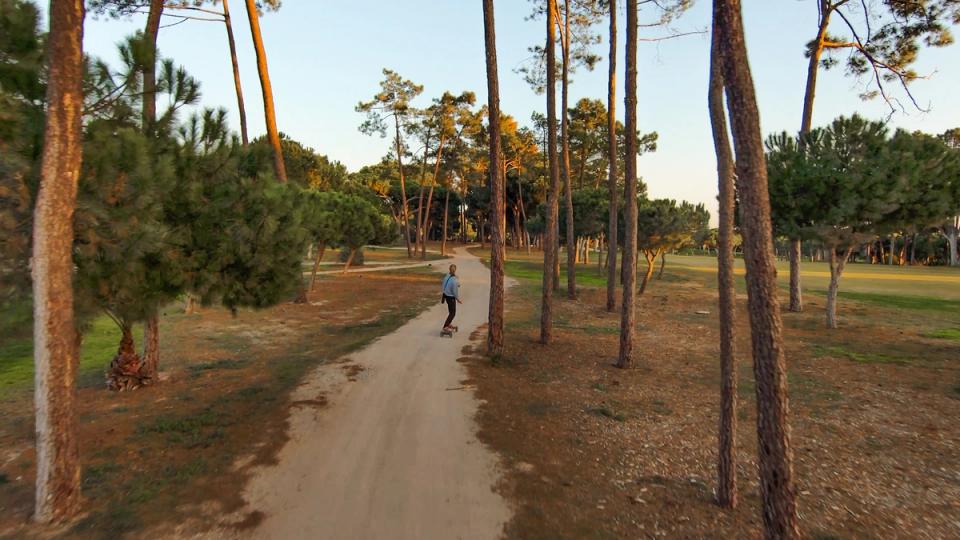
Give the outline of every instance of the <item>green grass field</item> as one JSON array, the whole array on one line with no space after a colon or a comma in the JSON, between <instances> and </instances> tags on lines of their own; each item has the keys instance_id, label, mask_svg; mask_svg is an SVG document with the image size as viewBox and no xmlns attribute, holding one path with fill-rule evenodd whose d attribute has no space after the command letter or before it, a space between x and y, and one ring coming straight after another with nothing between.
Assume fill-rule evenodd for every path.
<instances>
[{"instance_id":1,"label":"green grass field","mask_svg":"<svg viewBox=\"0 0 960 540\"><path fill-rule=\"evenodd\" d=\"M29 329L29 318L13 321L11 317L6 317L0 331L3 337L0 341L0 398L4 398L13 393L29 389L33 381L32 336ZM104 384L104 374L119 345L120 331L112 320L105 316L101 316L95 319L84 334L80 353L79 385L86 386ZM142 327L138 326L135 331L135 343L141 343Z\"/></svg>"},{"instance_id":2,"label":"green grass field","mask_svg":"<svg viewBox=\"0 0 960 540\"><path fill-rule=\"evenodd\" d=\"M915 266L909 267L862 264L848 264L841 279L841 291L847 294L853 293L864 295L928 297L934 299L960 301L960 268ZM716 259L712 257L667 255L667 266L675 271L687 271L694 275L698 273L708 280L715 280ZM827 263L804 262L801 266L802 286L810 292L823 293L827 289L829 282L829 267ZM785 287L789 278L789 264L785 261L777 262L778 279ZM743 259L737 259L734 263L739 274L744 271Z\"/></svg>"}]
</instances>

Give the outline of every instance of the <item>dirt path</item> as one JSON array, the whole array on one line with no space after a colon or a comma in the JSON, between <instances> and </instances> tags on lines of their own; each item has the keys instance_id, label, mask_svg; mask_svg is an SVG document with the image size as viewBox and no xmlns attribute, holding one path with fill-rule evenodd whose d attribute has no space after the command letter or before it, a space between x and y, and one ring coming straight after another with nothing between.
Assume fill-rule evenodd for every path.
<instances>
[{"instance_id":1,"label":"dirt path","mask_svg":"<svg viewBox=\"0 0 960 540\"><path fill-rule=\"evenodd\" d=\"M457 360L471 333L487 319L489 271L463 248L452 259L459 266L464 304L459 306L457 321L461 330L452 340L438 336L447 309L439 303L439 274L437 305L404 326L341 363L324 366L310 375L294 397L295 406L291 415L290 441L278 455L278 465L259 470L244 492L250 511L262 511L263 521L248 533L250 538L434 539L482 539L498 537L511 513L505 501L491 489L499 478L497 457L476 439L474 417L478 404L471 389L462 387L467 372ZM447 268L446 260L436 268Z\"/></svg>"}]
</instances>

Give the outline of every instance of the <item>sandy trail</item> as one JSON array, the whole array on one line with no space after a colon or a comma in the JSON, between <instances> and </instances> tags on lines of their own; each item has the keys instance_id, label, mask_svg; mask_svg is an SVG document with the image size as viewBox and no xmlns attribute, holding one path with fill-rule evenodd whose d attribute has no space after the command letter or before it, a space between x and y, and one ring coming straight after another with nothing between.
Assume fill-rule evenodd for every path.
<instances>
[{"instance_id":1,"label":"sandy trail","mask_svg":"<svg viewBox=\"0 0 960 540\"><path fill-rule=\"evenodd\" d=\"M463 299L456 321L461 331L452 339L438 336L447 308L439 303L439 273L437 306L349 358L350 362L323 366L309 376L293 398L304 406L295 406L291 415L290 440L278 455L278 465L259 470L244 491L249 511L258 510L265 516L259 526L247 533L251 538L422 539L486 539L499 537L511 513L505 501L492 489L498 478L497 457L476 439L474 417L478 404L470 389L462 388L467 371L456 361L473 331L486 321L489 290L489 271L473 256L460 249L452 261L458 265ZM436 269L447 268L447 261L440 261Z\"/></svg>"}]
</instances>

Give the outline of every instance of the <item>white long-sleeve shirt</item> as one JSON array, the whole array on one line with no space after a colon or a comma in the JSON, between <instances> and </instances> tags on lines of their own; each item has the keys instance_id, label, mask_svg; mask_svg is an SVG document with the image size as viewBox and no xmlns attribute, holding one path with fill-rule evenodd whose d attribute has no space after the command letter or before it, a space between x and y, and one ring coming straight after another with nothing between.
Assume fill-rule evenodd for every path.
<instances>
[{"instance_id":1,"label":"white long-sleeve shirt","mask_svg":"<svg viewBox=\"0 0 960 540\"><path fill-rule=\"evenodd\" d=\"M453 297L459 300L460 296L460 287L458 278L454 275L447 273L443 279L442 288L442 293L446 296Z\"/></svg>"}]
</instances>

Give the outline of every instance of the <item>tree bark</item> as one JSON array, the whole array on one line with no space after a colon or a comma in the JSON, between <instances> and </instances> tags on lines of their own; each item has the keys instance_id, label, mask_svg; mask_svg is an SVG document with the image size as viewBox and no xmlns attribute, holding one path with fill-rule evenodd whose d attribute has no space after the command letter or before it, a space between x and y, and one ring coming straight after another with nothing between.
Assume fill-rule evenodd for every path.
<instances>
[{"instance_id":1,"label":"tree bark","mask_svg":"<svg viewBox=\"0 0 960 540\"><path fill-rule=\"evenodd\" d=\"M421 242L422 255L422 259L426 260L426 244L432 220L430 214L430 210L432 207L432 198L439 173L445 140L442 135L439 140L438 152L436 157L432 183L430 187L425 213L424 225Z\"/></svg>"},{"instance_id":2,"label":"tree bark","mask_svg":"<svg viewBox=\"0 0 960 540\"><path fill-rule=\"evenodd\" d=\"M156 76L157 42L159 27L163 12L164 0L151 0L144 35L150 50L148 59L143 70L142 129L148 136L152 136L155 130L156 118ZM144 375L148 381L155 380L156 373L159 363L159 329L157 309L155 307L147 317L147 323L145 327L143 359Z\"/></svg>"},{"instance_id":3,"label":"tree bark","mask_svg":"<svg viewBox=\"0 0 960 540\"><path fill-rule=\"evenodd\" d=\"M911 238L910 245L910 250L909 263L912 265L916 264L916 245L919 234L915 232Z\"/></svg>"},{"instance_id":4,"label":"tree bark","mask_svg":"<svg viewBox=\"0 0 960 540\"><path fill-rule=\"evenodd\" d=\"M617 9L616 0L609 0L609 46L608 97L607 125L608 141L607 150L608 172L609 208L607 238L608 247L607 266L607 293L606 308L608 312L613 312L616 307L618 233L618 188L617 184L618 164L615 109L616 105L617 33Z\"/></svg>"},{"instance_id":5,"label":"tree bark","mask_svg":"<svg viewBox=\"0 0 960 540\"><path fill-rule=\"evenodd\" d=\"M144 384L153 384L158 382L158 377L160 358L160 334L159 309L154 309L150 315L146 318L144 329L144 344L141 373Z\"/></svg>"},{"instance_id":6,"label":"tree bark","mask_svg":"<svg viewBox=\"0 0 960 540\"><path fill-rule=\"evenodd\" d=\"M228 0L222 0L224 20L228 41L230 53L236 94L237 98L242 143L245 147L249 142L248 138L247 121L241 83L236 47L232 25L232 21L229 9Z\"/></svg>"},{"instance_id":7,"label":"tree bark","mask_svg":"<svg viewBox=\"0 0 960 540\"><path fill-rule=\"evenodd\" d=\"M558 213L559 167L557 154L556 125L556 59L554 26L555 24L556 0L547 0L546 17L546 43L545 48L547 65L546 71L547 146L549 173L549 183L544 244L544 257L540 341L543 345L551 342L553 322L552 315L552 304L554 288L556 286L555 271L558 261L557 233Z\"/></svg>"},{"instance_id":8,"label":"tree bark","mask_svg":"<svg viewBox=\"0 0 960 540\"><path fill-rule=\"evenodd\" d=\"M573 189L570 170L569 131L569 113L568 109L569 91L569 75L570 53L572 38L570 30L570 0L564 0L564 27L562 47L561 115L562 161L563 179L565 190L566 216L567 274L567 295L569 299L576 299L576 238L574 226L574 212L572 194Z\"/></svg>"},{"instance_id":9,"label":"tree bark","mask_svg":"<svg viewBox=\"0 0 960 540\"><path fill-rule=\"evenodd\" d=\"M638 4L637 0L627 0L625 107L626 156L625 163L625 231L622 274L623 286L620 339L617 367L624 368L629 367L632 361L635 329L635 305L637 293L635 288L637 269L637 192L636 137L631 135L637 133L637 60Z\"/></svg>"},{"instance_id":10,"label":"tree bark","mask_svg":"<svg viewBox=\"0 0 960 540\"><path fill-rule=\"evenodd\" d=\"M804 144L803 136L811 131L812 123L813 108L816 92L816 86L822 54L832 11L829 6L827 0L818 0L820 4L820 18L817 35L814 41L808 63L800 133L801 137L800 144ZM802 295L800 269L802 242L800 238L791 238L790 269L789 312L802 312Z\"/></svg>"},{"instance_id":11,"label":"tree bark","mask_svg":"<svg viewBox=\"0 0 960 540\"><path fill-rule=\"evenodd\" d=\"M661 263L659 271L657 275L658 280L662 279L665 267L665 260L666 252L664 251L660 253Z\"/></svg>"},{"instance_id":12,"label":"tree bark","mask_svg":"<svg viewBox=\"0 0 960 540\"><path fill-rule=\"evenodd\" d=\"M443 229L441 241L441 256L446 256L446 246L448 230L448 221L449 199L449 190L447 188L445 196L444 208L443 225Z\"/></svg>"},{"instance_id":13,"label":"tree bark","mask_svg":"<svg viewBox=\"0 0 960 540\"><path fill-rule=\"evenodd\" d=\"M790 248L789 257L790 267L789 284L790 290L789 303L789 311L794 312L802 312L802 295L800 273L800 264L802 256L802 246L800 238L790 239Z\"/></svg>"},{"instance_id":14,"label":"tree bark","mask_svg":"<svg viewBox=\"0 0 960 540\"><path fill-rule=\"evenodd\" d=\"M278 182L287 183L287 177L281 143L278 131L271 84L266 55L259 23L259 17L255 0L246 0L247 13L257 60L258 72L261 84L263 99L265 120L268 140L274 151L274 169Z\"/></svg>"},{"instance_id":15,"label":"tree bark","mask_svg":"<svg viewBox=\"0 0 960 540\"><path fill-rule=\"evenodd\" d=\"M196 305L195 299L192 294L187 293L186 297L184 311L184 315L191 315L195 313L195 303Z\"/></svg>"},{"instance_id":16,"label":"tree bark","mask_svg":"<svg viewBox=\"0 0 960 540\"><path fill-rule=\"evenodd\" d=\"M415 228L414 253L418 252L421 243L423 222L423 199L425 187L424 186L427 163L427 156L429 149L431 130L428 126L425 142L423 157L421 162L420 181Z\"/></svg>"},{"instance_id":17,"label":"tree bark","mask_svg":"<svg viewBox=\"0 0 960 540\"><path fill-rule=\"evenodd\" d=\"M164 7L164 0L150 0L144 36L147 43L150 48L149 55L143 68L142 81L143 100L141 113L142 117L142 127L145 133L152 133L156 119L156 74L157 40L160 23Z\"/></svg>"},{"instance_id":18,"label":"tree bark","mask_svg":"<svg viewBox=\"0 0 960 540\"><path fill-rule=\"evenodd\" d=\"M769 198L763 142L754 86L747 57L740 0L714 0L714 18L720 29L720 45L735 147L738 190L741 202L741 227L745 260L752 347L756 385L760 483L763 507L764 536L769 539L799 538L790 436L785 357L782 339L782 326L774 260Z\"/></svg>"},{"instance_id":19,"label":"tree bark","mask_svg":"<svg viewBox=\"0 0 960 540\"><path fill-rule=\"evenodd\" d=\"M500 165L501 149L500 107L494 9L493 0L483 0L483 9L489 120L489 168L491 191L491 213L490 217L491 229L490 291L488 318L487 351L490 356L495 357L501 355L503 350L504 312L504 257L505 189L503 172Z\"/></svg>"},{"instance_id":20,"label":"tree bark","mask_svg":"<svg viewBox=\"0 0 960 540\"><path fill-rule=\"evenodd\" d=\"M656 258L660 255L660 250L652 251L654 250L644 250L644 254L647 262L647 269L639 289L639 296L643 295L648 284L654 273L654 269Z\"/></svg>"},{"instance_id":21,"label":"tree bark","mask_svg":"<svg viewBox=\"0 0 960 540\"><path fill-rule=\"evenodd\" d=\"M960 216L952 218L952 223L948 223L946 227L944 227L944 233L948 240L949 256L949 266L957 266L960 262L958 251L958 233L960 233Z\"/></svg>"},{"instance_id":22,"label":"tree bark","mask_svg":"<svg viewBox=\"0 0 960 540\"><path fill-rule=\"evenodd\" d=\"M402 210L401 214L403 219L404 237L407 250L408 258L413 258L413 254L411 251L410 232L407 200L405 186L405 175L402 162L402 152L401 133L399 124L401 120L394 114L395 126L395 147L397 155L399 177L401 186Z\"/></svg>"},{"instance_id":23,"label":"tree bark","mask_svg":"<svg viewBox=\"0 0 960 540\"><path fill-rule=\"evenodd\" d=\"M842 256L838 259L835 248L831 247L829 251L830 280L826 302L826 323L828 328L833 329L838 328L837 309L837 301L838 297L839 281L846 264L853 249L853 247L846 248Z\"/></svg>"},{"instance_id":24,"label":"tree bark","mask_svg":"<svg viewBox=\"0 0 960 540\"><path fill-rule=\"evenodd\" d=\"M724 85L719 30L715 25L712 32L710 76L708 103L717 162L719 215L718 230L718 272L721 386L720 391L720 414L718 430L717 503L723 508L734 508L737 504L736 460L737 404L737 375L734 344L735 304L734 261L733 244L735 201L733 153L728 134L724 103Z\"/></svg>"},{"instance_id":25,"label":"tree bark","mask_svg":"<svg viewBox=\"0 0 960 540\"><path fill-rule=\"evenodd\" d=\"M896 250L896 239L894 234L891 234L889 241L890 248L889 253L889 265L891 266L895 264Z\"/></svg>"},{"instance_id":26,"label":"tree bark","mask_svg":"<svg viewBox=\"0 0 960 540\"><path fill-rule=\"evenodd\" d=\"M83 0L51 0L49 9L50 31L47 37L47 55L48 69L44 142L40 168L40 185L34 210L32 272L34 330L36 471L34 520L41 523L61 522L73 516L80 507L81 472L77 434L76 377L78 368L79 336L75 323L72 278L73 221L81 161L81 123L83 104L83 22L85 14Z\"/></svg>"},{"instance_id":27,"label":"tree bark","mask_svg":"<svg viewBox=\"0 0 960 540\"><path fill-rule=\"evenodd\" d=\"M309 291L313 291L315 287L317 273L320 264L324 255L326 247L326 243L321 243L317 250L316 256L312 271L311 276Z\"/></svg>"},{"instance_id":28,"label":"tree bark","mask_svg":"<svg viewBox=\"0 0 960 540\"><path fill-rule=\"evenodd\" d=\"M345 274L349 269L355 256L357 249L351 248L348 258L342 270L342 273Z\"/></svg>"}]
</instances>

